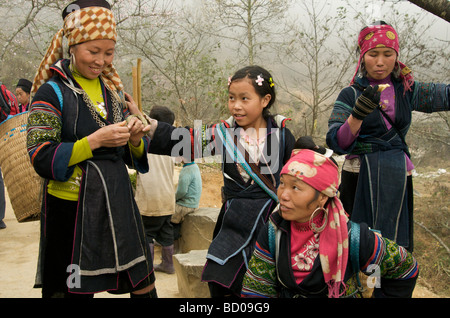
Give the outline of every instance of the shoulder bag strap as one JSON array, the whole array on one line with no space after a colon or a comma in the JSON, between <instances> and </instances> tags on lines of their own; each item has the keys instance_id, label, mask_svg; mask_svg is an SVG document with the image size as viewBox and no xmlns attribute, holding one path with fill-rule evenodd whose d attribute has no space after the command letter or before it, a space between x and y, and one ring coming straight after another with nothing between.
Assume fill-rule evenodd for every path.
<instances>
[{"instance_id":1,"label":"shoulder bag strap","mask_svg":"<svg viewBox=\"0 0 450 318\"><path fill-rule=\"evenodd\" d=\"M56 82L52 81L48 81L48 84L50 84L54 90L58 98L60 104L61 112L63 108L63 96L60 88L57 84Z\"/></svg>"},{"instance_id":2,"label":"shoulder bag strap","mask_svg":"<svg viewBox=\"0 0 450 318\"><path fill-rule=\"evenodd\" d=\"M356 277L358 288L361 292L362 290L362 285L359 276L360 269L359 262L359 257L360 235L360 224L350 221L350 229L351 227L350 234L350 260L353 271L356 276Z\"/></svg>"},{"instance_id":3,"label":"shoulder bag strap","mask_svg":"<svg viewBox=\"0 0 450 318\"><path fill-rule=\"evenodd\" d=\"M220 124L218 128L218 135L221 139L226 149L233 158L236 158L237 163L241 165L242 167L255 182L274 200L278 203L278 198L276 194L276 188L265 176L260 173L259 168L256 164L249 163L249 157L248 152L244 150L244 154L241 153L237 145L237 138L233 138L229 133L224 125Z\"/></svg>"},{"instance_id":4,"label":"shoulder bag strap","mask_svg":"<svg viewBox=\"0 0 450 318\"><path fill-rule=\"evenodd\" d=\"M410 156L407 144L405 140L405 138L403 134L400 130L395 124L389 116L384 112L380 106L378 108L381 113L383 116L390 124L394 129L402 141L406 148L405 151L407 154L409 158Z\"/></svg>"}]
</instances>

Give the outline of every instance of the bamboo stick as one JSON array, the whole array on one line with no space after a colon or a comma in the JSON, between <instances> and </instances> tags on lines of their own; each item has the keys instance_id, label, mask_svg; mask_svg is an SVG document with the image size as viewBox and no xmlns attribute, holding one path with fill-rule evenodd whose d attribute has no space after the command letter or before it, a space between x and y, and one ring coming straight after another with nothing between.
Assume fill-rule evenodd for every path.
<instances>
[{"instance_id":1,"label":"bamboo stick","mask_svg":"<svg viewBox=\"0 0 450 318\"><path fill-rule=\"evenodd\" d=\"M137 64L137 102L139 110L142 112L142 105L141 80L141 61L143 61L139 58L138 57Z\"/></svg>"},{"instance_id":2,"label":"bamboo stick","mask_svg":"<svg viewBox=\"0 0 450 318\"><path fill-rule=\"evenodd\" d=\"M132 68L133 90L133 95L132 95L134 100L136 101L138 98L138 88L137 73L137 69L134 65Z\"/></svg>"}]
</instances>

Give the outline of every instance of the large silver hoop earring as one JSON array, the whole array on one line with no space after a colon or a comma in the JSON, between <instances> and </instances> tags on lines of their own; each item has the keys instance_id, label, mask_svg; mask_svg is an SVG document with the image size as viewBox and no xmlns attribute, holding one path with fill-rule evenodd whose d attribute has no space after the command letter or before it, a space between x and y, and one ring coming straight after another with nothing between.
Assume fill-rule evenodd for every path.
<instances>
[{"instance_id":1,"label":"large silver hoop earring","mask_svg":"<svg viewBox=\"0 0 450 318\"><path fill-rule=\"evenodd\" d=\"M310 228L311 228L313 232L318 233L322 232L325 228L327 224L328 220L328 213L326 209L322 207L317 207L311 215L309 220ZM317 226L313 221L316 216L316 214L321 212L322 210L324 214L323 223L320 227L317 227Z\"/></svg>"},{"instance_id":2,"label":"large silver hoop earring","mask_svg":"<svg viewBox=\"0 0 450 318\"><path fill-rule=\"evenodd\" d=\"M75 68L75 62L76 64L75 56L73 52L71 52L70 55L70 71L71 69L72 73Z\"/></svg>"}]
</instances>

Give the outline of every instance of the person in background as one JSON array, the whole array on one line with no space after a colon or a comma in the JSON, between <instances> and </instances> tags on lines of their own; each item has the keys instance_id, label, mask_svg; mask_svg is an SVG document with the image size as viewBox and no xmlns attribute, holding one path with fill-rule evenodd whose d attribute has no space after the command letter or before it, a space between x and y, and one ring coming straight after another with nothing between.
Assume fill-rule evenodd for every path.
<instances>
[{"instance_id":1,"label":"person in background","mask_svg":"<svg viewBox=\"0 0 450 318\"><path fill-rule=\"evenodd\" d=\"M2 122L11 116L15 115L19 112L18 107L19 105L16 97L0 80L0 123Z\"/></svg>"},{"instance_id":2,"label":"person in background","mask_svg":"<svg viewBox=\"0 0 450 318\"><path fill-rule=\"evenodd\" d=\"M171 274L175 272L173 264L172 257L174 250L174 241L173 228L171 222L171 218L175 211L174 163L174 159L167 155L147 154L149 165L149 173L138 175L136 181L136 191L135 198L141 214L147 238L149 242L153 257L155 240L161 245L161 251L162 263L154 265L155 270ZM154 106L149 113L150 118L172 125L175 119L174 113L168 108L164 106Z\"/></svg>"},{"instance_id":3,"label":"person in background","mask_svg":"<svg viewBox=\"0 0 450 318\"><path fill-rule=\"evenodd\" d=\"M186 163L182 157L183 166L180 172L175 197L176 202L175 209L175 213L172 217L171 220L174 230L174 239L177 240L180 236L180 231L181 225L186 215L194 212L198 209L202 190L202 182L200 170L195 161Z\"/></svg>"},{"instance_id":4,"label":"person in background","mask_svg":"<svg viewBox=\"0 0 450 318\"><path fill-rule=\"evenodd\" d=\"M341 91L334 105L328 124L329 128L326 138L327 145L338 155L347 154L342 170L340 197L345 209L351 216L351 220L357 222L366 222L371 228L381 231L382 235L413 252L413 194L412 171L414 167L405 139L412 120L412 111L427 112L448 111L450 107L450 84L424 83L415 81L412 72L407 66L400 62L398 34L394 28L381 20L361 30L358 40L360 55L355 74L350 85Z\"/></svg>"},{"instance_id":5,"label":"person in background","mask_svg":"<svg viewBox=\"0 0 450 318\"><path fill-rule=\"evenodd\" d=\"M17 98L19 104L18 107L18 112L20 113L28 111L29 104L30 100L30 94L32 86L32 82L26 79L20 79L16 87L15 94Z\"/></svg>"},{"instance_id":6,"label":"person in background","mask_svg":"<svg viewBox=\"0 0 450 318\"><path fill-rule=\"evenodd\" d=\"M0 123L4 121L9 117L16 114L18 110L18 103L16 97L7 89L5 85L0 82ZM5 191L4 182L3 178L0 167L0 229L5 229L6 227L4 220L6 210Z\"/></svg>"}]
</instances>

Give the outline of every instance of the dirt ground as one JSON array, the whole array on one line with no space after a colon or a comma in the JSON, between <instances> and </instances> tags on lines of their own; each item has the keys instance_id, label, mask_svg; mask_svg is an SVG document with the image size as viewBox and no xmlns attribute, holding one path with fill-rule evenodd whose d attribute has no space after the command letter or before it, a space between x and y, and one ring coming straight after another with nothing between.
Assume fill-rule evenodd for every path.
<instances>
[{"instance_id":1,"label":"dirt ground","mask_svg":"<svg viewBox=\"0 0 450 318\"><path fill-rule=\"evenodd\" d=\"M6 190L6 215L4 220L8 228L0 230L0 298L41 298L41 289L33 288L35 277L39 243L39 222L36 221L32 222L18 223L15 216ZM220 207L220 184L223 184L222 180L222 176L218 170L206 167L202 171L203 189L200 206L205 207ZM176 274L171 275L159 272L156 272L156 284L158 296L164 298L179 298L179 296ZM130 295L114 295L104 292L95 295L95 298L126 298ZM155 262L159 263L160 255L160 249L155 246Z\"/></svg>"},{"instance_id":2,"label":"dirt ground","mask_svg":"<svg viewBox=\"0 0 450 318\"><path fill-rule=\"evenodd\" d=\"M39 242L39 222L35 222L19 223L17 222L9 201L9 196L7 200L6 216L4 220L7 225L6 229L0 230L0 298L41 298L41 290L32 288L34 283ZM201 206L220 207L220 188L223 183L220 170L208 167L202 169L203 190L201 200ZM156 284L158 296L162 298L179 298L176 274L170 275L156 272ZM436 298L437 296L422 286L418 285L414 293L414 298ZM97 298L126 298L130 295L113 295L106 293L100 293L95 296ZM159 260L159 249L157 248L155 252L155 260Z\"/></svg>"}]
</instances>

